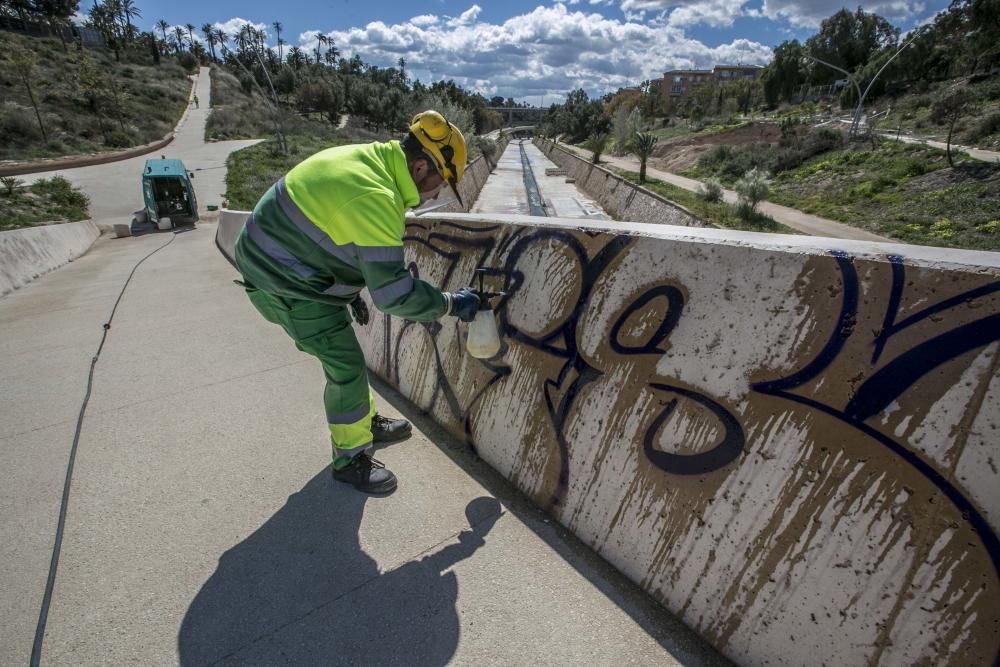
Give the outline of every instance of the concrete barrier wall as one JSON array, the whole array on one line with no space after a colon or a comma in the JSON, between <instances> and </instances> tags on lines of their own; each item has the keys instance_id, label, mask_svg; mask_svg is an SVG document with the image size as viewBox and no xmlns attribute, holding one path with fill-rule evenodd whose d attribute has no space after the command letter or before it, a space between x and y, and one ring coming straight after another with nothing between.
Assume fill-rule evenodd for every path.
<instances>
[{"instance_id":1,"label":"concrete barrier wall","mask_svg":"<svg viewBox=\"0 0 1000 667\"><path fill-rule=\"evenodd\" d=\"M488 267L488 286L508 292L498 311L504 347L495 358L480 362L464 352L465 326L450 318L423 325L379 314L358 334L370 367L456 435L557 519L735 661L745 665L989 665L998 659L1000 612L1000 493L1000 254L665 226L609 223L502 216L444 215L408 221L406 260L422 278L452 290L470 282L476 266Z\"/></svg>"},{"instance_id":2,"label":"concrete barrier wall","mask_svg":"<svg viewBox=\"0 0 1000 667\"><path fill-rule=\"evenodd\" d=\"M639 186L604 168L590 162L548 140L536 138L533 143L554 163L567 170L567 176L576 179L576 185L583 192L594 199L616 220L700 227L708 226L686 208L647 189Z\"/></svg>"},{"instance_id":3,"label":"concrete barrier wall","mask_svg":"<svg viewBox=\"0 0 1000 667\"><path fill-rule=\"evenodd\" d=\"M40 276L77 258L88 250L100 234L98 227L90 220L78 222L57 224L0 232L0 296L9 293Z\"/></svg>"}]
</instances>

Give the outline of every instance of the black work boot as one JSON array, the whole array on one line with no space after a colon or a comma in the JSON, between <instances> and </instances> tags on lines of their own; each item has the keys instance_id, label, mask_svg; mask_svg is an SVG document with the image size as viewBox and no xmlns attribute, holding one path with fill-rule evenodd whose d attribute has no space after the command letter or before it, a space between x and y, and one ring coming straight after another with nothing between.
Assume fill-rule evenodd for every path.
<instances>
[{"instance_id":1,"label":"black work boot","mask_svg":"<svg viewBox=\"0 0 1000 667\"><path fill-rule=\"evenodd\" d=\"M376 414L372 420L371 427L374 443L383 443L399 441L408 438L412 433L412 429L411 425L408 421L401 419L390 419Z\"/></svg>"},{"instance_id":2,"label":"black work boot","mask_svg":"<svg viewBox=\"0 0 1000 667\"><path fill-rule=\"evenodd\" d=\"M339 470L332 466L332 475L334 479L351 484L361 491L376 494L387 494L395 490L397 486L397 479L394 474L387 470L384 464L376 460L365 452L354 457L349 464Z\"/></svg>"}]
</instances>

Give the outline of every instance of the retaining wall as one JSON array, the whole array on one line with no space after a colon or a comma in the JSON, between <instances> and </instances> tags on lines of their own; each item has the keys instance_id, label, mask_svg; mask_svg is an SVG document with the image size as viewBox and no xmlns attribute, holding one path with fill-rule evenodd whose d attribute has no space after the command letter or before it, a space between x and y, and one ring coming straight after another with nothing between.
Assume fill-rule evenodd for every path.
<instances>
[{"instance_id":1,"label":"retaining wall","mask_svg":"<svg viewBox=\"0 0 1000 667\"><path fill-rule=\"evenodd\" d=\"M75 259L85 253L100 235L99 228L90 220L78 222L57 224L0 232L0 296L9 293L36 278Z\"/></svg>"},{"instance_id":2,"label":"retaining wall","mask_svg":"<svg viewBox=\"0 0 1000 667\"><path fill-rule=\"evenodd\" d=\"M465 327L452 318L422 325L379 314L358 333L370 367L456 435L557 519L727 655L743 665L989 665L998 659L1000 528L1000 254L618 222L613 233L598 222L505 216L444 215L408 221L406 260L426 280L452 290L470 282L476 266L489 267L489 286L509 293L498 309L504 347L495 358L480 362L463 351Z\"/></svg>"},{"instance_id":3,"label":"retaining wall","mask_svg":"<svg viewBox=\"0 0 1000 667\"><path fill-rule=\"evenodd\" d=\"M535 138L533 142L551 161L567 171L567 177L576 179L576 186L583 192L597 201L607 213L617 220L698 227L708 226L686 208L630 181L571 152L549 140Z\"/></svg>"}]
</instances>

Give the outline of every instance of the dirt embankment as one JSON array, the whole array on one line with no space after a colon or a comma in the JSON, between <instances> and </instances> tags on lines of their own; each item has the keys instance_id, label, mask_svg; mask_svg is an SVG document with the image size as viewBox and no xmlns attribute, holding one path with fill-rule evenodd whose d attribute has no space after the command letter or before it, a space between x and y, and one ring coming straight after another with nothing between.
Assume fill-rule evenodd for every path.
<instances>
[{"instance_id":1,"label":"dirt embankment","mask_svg":"<svg viewBox=\"0 0 1000 667\"><path fill-rule=\"evenodd\" d=\"M670 172L679 173L694 165L702 155L718 145L739 146L761 142L770 143L777 142L781 135L779 126L775 124L752 123L745 126L713 134L669 139L659 144L648 163L655 168Z\"/></svg>"}]
</instances>

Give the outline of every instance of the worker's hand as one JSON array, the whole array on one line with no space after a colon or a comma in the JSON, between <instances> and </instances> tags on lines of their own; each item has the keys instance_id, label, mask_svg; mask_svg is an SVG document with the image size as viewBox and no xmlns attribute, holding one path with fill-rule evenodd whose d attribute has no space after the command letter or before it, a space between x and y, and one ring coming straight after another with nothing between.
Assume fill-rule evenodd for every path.
<instances>
[{"instance_id":1,"label":"worker's hand","mask_svg":"<svg viewBox=\"0 0 1000 667\"><path fill-rule=\"evenodd\" d=\"M463 321L468 322L472 322L479 308L480 300L478 296L471 288L463 287L456 292L448 295L449 297L450 307L447 314L457 316Z\"/></svg>"},{"instance_id":2,"label":"worker's hand","mask_svg":"<svg viewBox=\"0 0 1000 667\"><path fill-rule=\"evenodd\" d=\"M362 326L367 325L370 320L370 314L366 303L359 295L354 301L349 304L354 320Z\"/></svg>"}]
</instances>

